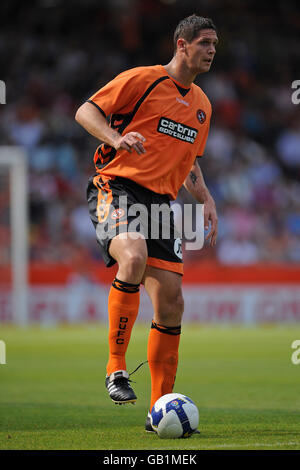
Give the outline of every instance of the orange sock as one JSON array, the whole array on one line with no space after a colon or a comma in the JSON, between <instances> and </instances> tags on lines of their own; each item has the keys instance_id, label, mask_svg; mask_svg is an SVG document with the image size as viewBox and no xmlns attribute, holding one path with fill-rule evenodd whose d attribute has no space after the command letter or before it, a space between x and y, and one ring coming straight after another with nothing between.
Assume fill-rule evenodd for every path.
<instances>
[{"instance_id":1,"label":"orange sock","mask_svg":"<svg viewBox=\"0 0 300 470\"><path fill-rule=\"evenodd\" d=\"M151 328L148 341L148 360L151 376L151 393L150 412L157 399L166 394L172 392L176 376L178 360L178 353L181 329L181 326L175 327L165 327L154 322L152 322Z\"/></svg>"},{"instance_id":2,"label":"orange sock","mask_svg":"<svg viewBox=\"0 0 300 470\"><path fill-rule=\"evenodd\" d=\"M125 357L131 334L132 329L138 314L140 293L139 295L139 284L131 284L115 279L112 284L109 295L108 302L109 332L109 359L107 365L107 374L109 375L118 370L126 370L126 364Z\"/></svg>"}]
</instances>

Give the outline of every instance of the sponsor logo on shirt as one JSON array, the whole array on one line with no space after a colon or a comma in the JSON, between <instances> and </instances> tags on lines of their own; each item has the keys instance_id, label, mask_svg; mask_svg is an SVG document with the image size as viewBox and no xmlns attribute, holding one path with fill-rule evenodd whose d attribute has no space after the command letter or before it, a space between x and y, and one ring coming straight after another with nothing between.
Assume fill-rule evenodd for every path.
<instances>
[{"instance_id":1,"label":"sponsor logo on shirt","mask_svg":"<svg viewBox=\"0 0 300 470\"><path fill-rule=\"evenodd\" d=\"M157 131L183 141L193 144L198 134L198 130L184 124L177 122L165 117L161 117L158 126Z\"/></svg>"},{"instance_id":2,"label":"sponsor logo on shirt","mask_svg":"<svg viewBox=\"0 0 300 470\"><path fill-rule=\"evenodd\" d=\"M178 97L176 97L176 100L180 103L185 105L186 106L190 106L190 104L186 101Z\"/></svg>"}]
</instances>

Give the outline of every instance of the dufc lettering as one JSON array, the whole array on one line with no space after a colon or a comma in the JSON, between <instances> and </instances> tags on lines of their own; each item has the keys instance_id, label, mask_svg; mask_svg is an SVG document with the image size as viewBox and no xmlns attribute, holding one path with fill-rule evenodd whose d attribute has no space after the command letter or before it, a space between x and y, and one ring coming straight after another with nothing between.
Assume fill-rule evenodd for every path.
<instances>
[{"instance_id":1,"label":"dufc lettering","mask_svg":"<svg viewBox=\"0 0 300 470\"><path fill-rule=\"evenodd\" d=\"M119 322L119 329L117 334L118 338L116 339L116 343L119 344L124 344L124 338L120 338L120 336L124 335L127 326L128 318L126 317L121 316Z\"/></svg>"}]
</instances>

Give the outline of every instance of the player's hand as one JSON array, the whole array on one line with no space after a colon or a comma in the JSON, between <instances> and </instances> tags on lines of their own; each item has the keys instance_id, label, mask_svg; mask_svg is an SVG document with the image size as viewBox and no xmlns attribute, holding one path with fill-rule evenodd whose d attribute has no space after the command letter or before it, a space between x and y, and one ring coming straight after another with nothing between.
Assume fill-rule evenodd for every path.
<instances>
[{"instance_id":1,"label":"player's hand","mask_svg":"<svg viewBox=\"0 0 300 470\"><path fill-rule=\"evenodd\" d=\"M145 153L146 153L146 151L142 143L146 141L146 140L140 133L136 132L130 132L119 138L114 146L115 150L124 149L130 153L132 153L132 149L136 151L138 155Z\"/></svg>"},{"instance_id":2,"label":"player's hand","mask_svg":"<svg viewBox=\"0 0 300 470\"><path fill-rule=\"evenodd\" d=\"M217 237L218 231L218 220L215 203L212 197L210 195L204 203L204 229L210 231L206 234L205 240L210 240L210 246L215 246L216 244ZM209 226L210 226L210 230L209 230Z\"/></svg>"}]
</instances>

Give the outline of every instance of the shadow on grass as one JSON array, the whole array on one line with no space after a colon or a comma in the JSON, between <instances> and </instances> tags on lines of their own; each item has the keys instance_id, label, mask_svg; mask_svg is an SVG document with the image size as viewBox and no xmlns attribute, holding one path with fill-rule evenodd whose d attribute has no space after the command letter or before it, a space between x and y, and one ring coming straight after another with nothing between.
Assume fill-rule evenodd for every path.
<instances>
[{"instance_id":1,"label":"shadow on grass","mask_svg":"<svg viewBox=\"0 0 300 470\"><path fill-rule=\"evenodd\" d=\"M147 410L130 405L118 406L111 404L103 406L81 405L70 405L50 403L39 404L35 403L1 403L0 408L0 431L4 432L13 431L24 431L82 429L96 430L110 432L117 432L124 435L133 428L144 430L143 426L145 421ZM196 437L217 438L221 436L225 441L238 434L240 438L254 435L259 432L260 436L276 435L280 436L287 435L300 436L300 412L291 410L277 410L225 408L217 408L209 409L201 409L199 429L202 433Z\"/></svg>"}]
</instances>

